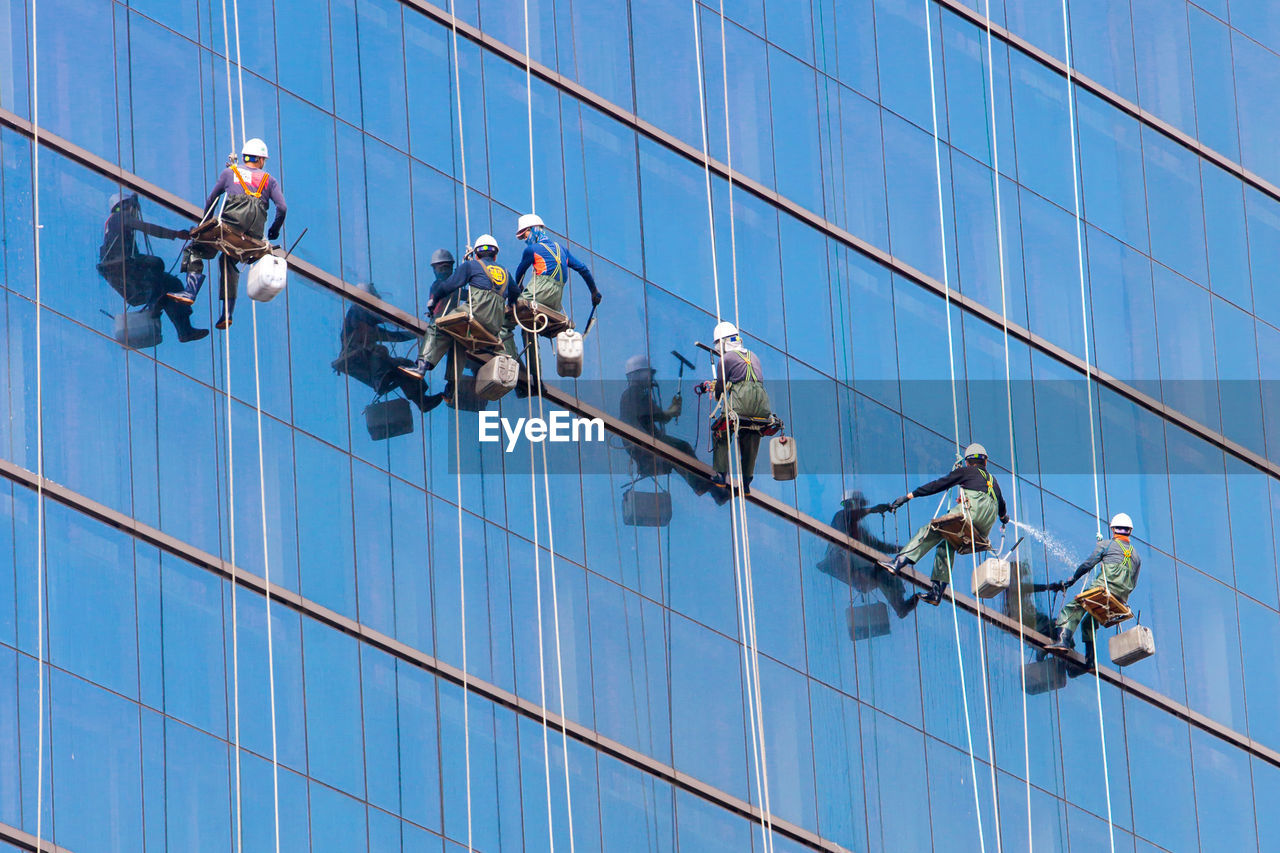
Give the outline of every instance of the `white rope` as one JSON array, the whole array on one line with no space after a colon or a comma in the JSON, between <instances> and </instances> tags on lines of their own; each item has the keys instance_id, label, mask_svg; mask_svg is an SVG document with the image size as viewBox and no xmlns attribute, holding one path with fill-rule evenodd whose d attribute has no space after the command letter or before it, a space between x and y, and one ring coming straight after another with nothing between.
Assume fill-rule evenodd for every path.
<instances>
[{"instance_id":1,"label":"white rope","mask_svg":"<svg viewBox=\"0 0 1280 853\"><path fill-rule=\"evenodd\" d=\"M45 664L44 535L45 515L44 500L42 342L41 230L39 198L39 152L40 144L37 23L37 0L31 0L31 105L32 127L32 190L34 246L36 380L36 465L37 475L36 498L36 566L38 654L37 658L38 702L36 847L43 850L43 819L45 715Z\"/></svg>"},{"instance_id":2,"label":"white rope","mask_svg":"<svg viewBox=\"0 0 1280 853\"><path fill-rule=\"evenodd\" d=\"M1098 466L1092 402L1088 307L1085 279L1080 185L1075 116L1070 27L1067 0L1061 1L1064 30L1064 42L1070 141L1071 147L1076 235L1084 341L1085 377L1095 511L1096 536L1101 541L1102 533ZM1114 853L1115 844L1104 716L1101 694L1097 648L1096 623L1093 630L1094 671L1107 811L1110 850ZM1099 573L1107 587L1105 570L1100 569ZM1091 627L1086 622L1085 631Z\"/></svg>"},{"instance_id":3,"label":"white rope","mask_svg":"<svg viewBox=\"0 0 1280 853\"><path fill-rule=\"evenodd\" d=\"M738 326L739 306L737 284L736 243L736 232L733 202L733 176L732 153L729 113L728 77L724 6L723 0L719 0L720 41L722 64L723 104L725 124L726 165L728 188L728 202L731 248L731 267L734 290L734 323ZM708 159L707 166L709 170L709 154L704 141L704 154Z\"/></svg>"},{"instance_id":4,"label":"white rope","mask_svg":"<svg viewBox=\"0 0 1280 853\"><path fill-rule=\"evenodd\" d=\"M256 301L251 303L255 391L255 410L258 450L259 483L265 590L265 611L268 666L268 692L270 704L274 850L279 853L280 847L279 771L276 696L274 686L274 656L271 611L272 595L271 591L270 564L262 422L260 365ZM238 0L232 0L240 126L242 141L245 133L243 70L241 56L241 43L238 12ZM236 797L240 797L239 784ZM229 336L226 346L229 352Z\"/></svg>"},{"instance_id":5,"label":"white rope","mask_svg":"<svg viewBox=\"0 0 1280 853\"><path fill-rule=\"evenodd\" d=\"M1004 260L1003 224L1000 188L1001 177L998 144L998 128L995 100L993 46L990 10L990 0L986 0L986 19L988 90L990 106L990 136L992 146L998 265L1001 290L1001 310L1011 475L1011 514L1016 532L1018 525L1018 474L1012 401L1006 275ZM1029 735L1025 668L1019 665L1023 737L1028 851L1034 851L1029 756ZM1020 656L1025 644L1021 574L1019 569L1017 577L1018 623ZM1013 570L1019 568L1016 545L1010 556ZM995 784L993 759L992 763L993 791Z\"/></svg>"},{"instance_id":6,"label":"white rope","mask_svg":"<svg viewBox=\"0 0 1280 853\"><path fill-rule=\"evenodd\" d=\"M722 319L718 278L718 267L710 161L708 146L707 115L705 88L703 76L704 68L699 20L698 0L691 0L699 104L703 159L711 251L711 259L716 317L718 322Z\"/></svg>"},{"instance_id":7,"label":"white rope","mask_svg":"<svg viewBox=\"0 0 1280 853\"><path fill-rule=\"evenodd\" d=\"M570 779L561 641L553 523L545 441L541 447L544 498L546 514L554 632L566 802L570 852L575 850L571 783ZM543 627L541 603L540 555L537 513L536 458L530 443L531 483L531 501L533 513L535 568L535 582L537 586L538 638L544 759L549 839L550 849L554 853L554 818L552 806L546 700ZM530 213L536 213L534 137L532 106L530 39L528 0L523 0L530 198ZM538 418L544 417L544 402L541 385L542 371L539 342L535 333L531 338L537 380L533 383L538 405ZM532 400L528 399L528 406L532 418Z\"/></svg>"},{"instance_id":8,"label":"white rope","mask_svg":"<svg viewBox=\"0 0 1280 853\"><path fill-rule=\"evenodd\" d=\"M458 560L462 650L461 657L461 675L463 695L463 713L466 801L467 851L473 851L473 818L470 749L467 643L467 620L465 586L462 492L459 400L461 393L460 358L451 359L454 369L453 386L454 404L455 464L458 534ZM468 188L463 125L457 28L454 0L449 1L455 91L458 114L457 124L459 145L466 245L470 246L470 226Z\"/></svg>"},{"instance_id":9,"label":"white rope","mask_svg":"<svg viewBox=\"0 0 1280 853\"><path fill-rule=\"evenodd\" d=\"M235 769L235 839L237 853L243 849L242 774L240 726L240 699L238 661L238 604L237 599L238 573L236 562L233 435L232 420L233 399L231 388L231 371L230 336L228 323L228 331L223 340L224 358L227 436L228 518L230 585L232 620L233 694ZM226 0L222 0L221 6L224 34L224 64L226 76L229 131L232 154L235 152L234 96L231 87L231 62L226 5ZM230 314L228 274L231 263L224 253L218 257L224 312Z\"/></svg>"},{"instance_id":10,"label":"white rope","mask_svg":"<svg viewBox=\"0 0 1280 853\"><path fill-rule=\"evenodd\" d=\"M933 6L932 0L924 0L932 115L932 132L934 144L939 218L940 244L942 259L951 392L953 412L954 439L957 456L960 452L954 349L951 316L951 308L941 165L940 139L938 132L936 83L934 66L931 17ZM985 853L985 841L970 718L967 695L967 689L958 623L958 612L954 581L954 553L948 560L948 577L951 582L951 597L954 633L968 751L980 848Z\"/></svg>"}]
</instances>

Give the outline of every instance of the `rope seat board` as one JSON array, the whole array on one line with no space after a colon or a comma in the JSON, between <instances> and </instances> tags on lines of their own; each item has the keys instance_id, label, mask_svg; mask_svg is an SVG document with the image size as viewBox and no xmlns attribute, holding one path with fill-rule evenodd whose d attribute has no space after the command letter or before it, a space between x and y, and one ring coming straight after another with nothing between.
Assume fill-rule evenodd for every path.
<instances>
[{"instance_id":1,"label":"rope seat board","mask_svg":"<svg viewBox=\"0 0 1280 853\"><path fill-rule=\"evenodd\" d=\"M190 243L212 246L237 263L251 263L270 253L271 247L266 240L249 236L239 229L224 222L220 219L211 219L203 222L191 231Z\"/></svg>"},{"instance_id":2,"label":"rope seat board","mask_svg":"<svg viewBox=\"0 0 1280 853\"><path fill-rule=\"evenodd\" d=\"M961 511L957 510L932 520L929 524L930 528L940 535L959 555L965 555L990 551L992 547L990 541L976 529Z\"/></svg>"},{"instance_id":3,"label":"rope seat board","mask_svg":"<svg viewBox=\"0 0 1280 853\"><path fill-rule=\"evenodd\" d=\"M442 332L448 335L470 350L474 350L476 344L487 348L497 347L501 341L467 310L457 309L436 319L436 326Z\"/></svg>"},{"instance_id":4,"label":"rope seat board","mask_svg":"<svg viewBox=\"0 0 1280 853\"><path fill-rule=\"evenodd\" d=\"M574 328L573 322L564 314L546 306L523 299L517 299L514 310L518 321L523 328L536 330L539 335L543 337L553 338L561 332Z\"/></svg>"},{"instance_id":5,"label":"rope seat board","mask_svg":"<svg viewBox=\"0 0 1280 853\"><path fill-rule=\"evenodd\" d=\"M1132 618L1132 611L1125 603L1114 596L1106 586L1097 586L1086 590L1077 595L1075 599L1102 627L1111 627Z\"/></svg>"}]
</instances>

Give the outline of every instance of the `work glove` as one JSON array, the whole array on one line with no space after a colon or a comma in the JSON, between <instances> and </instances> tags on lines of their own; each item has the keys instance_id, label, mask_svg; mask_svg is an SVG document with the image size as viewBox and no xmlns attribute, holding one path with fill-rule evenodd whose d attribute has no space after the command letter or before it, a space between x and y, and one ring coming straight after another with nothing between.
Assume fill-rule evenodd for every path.
<instances>
[{"instance_id":1,"label":"work glove","mask_svg":"<svg viewBox=\"0 0 1280 853\"><path fill-rule=\"evenodd\" d=\"M602 299L602 294L598 291L594 291L591 296L591 300L593 307L597 306L601 303Z\"/></svg>"},{"instance_id":2,"label":"work glove","mask_svg":"<svg viewBox=\"0 0 1280 853\"><path fill-rule=\"evenodd\" d=\"M1068 589L1069 585L1067 581L1056 581L1048 584L1046 588L1047 590L1055 592L1064 592Z\"/></svg>"},{"instance_id":3,"label":"work glove","mask_svg":"<svg viewBox=\"0 0 1280 853\"><path fill-rule=\"evenodd\" d=\"M676 417L680 415L682 411L682 395L678 393L673 396L671 403L667 410L667 414L671 417Z\"/></svg>"},{"instance_id":4,"label":"work glove","mask_svg":"<svg viewBox=\"0 0 1280 853\"><path fill-rule=\"evenodd\" d=\"M189 239L191 233L190 229L178 229L175 235L175 239L181 239L185 240Z\"/></svg>"},{"instance_id":5,"label":"work glove","mask_svg":"<svg viewBox=\"0 0 1280 853\"><path fill-rule=\"evenodd\" d=\"M910 499L907 495L903 495L892 501L889 506L890 511L895 511L907 503Z\"/></svg>"},{"instance_id":6,"label":"work glove","mask_svg":"<svg viewBox=\"0 0 1280 853\"><path fill-rule=\"evenodd\" d=\"M274 241L280 236L281 226L273 224L269 230L267 235L269 240Z\"/></svg>"},{"instance_id":7,"label":"work glove","mask_svg":"<svg viewBox=\"0 0 1280 853\"><path fill-rule=\"evenodd\" d=\"M1002 527L1008 524L1010 520L1009 516L1006 515L999 518Z\"/></svg>"}]
</instances>

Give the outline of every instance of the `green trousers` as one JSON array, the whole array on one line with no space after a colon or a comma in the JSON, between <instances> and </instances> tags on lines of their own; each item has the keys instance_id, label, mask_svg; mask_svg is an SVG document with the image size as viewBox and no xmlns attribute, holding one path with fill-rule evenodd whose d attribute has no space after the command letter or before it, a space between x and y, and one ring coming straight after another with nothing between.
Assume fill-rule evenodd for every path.
<instances>
[{"instance_id":1,"label":"green trousers","mask_svg":"<svg viewBox=\"0 0 1280 853\"><path fill-rule=\"evenodd\" d=\"M950 583L954 548L927 524L920 528L903 549L901 555L915 565L931 550L936 548L933 571L931 576L934 581ZM996 499L988 493L962 489L961 508L967 507L968 516L976 531L985 539L998 519L998 507Z\"/></svg>"},{"instance_id":2,"label":"green trousers","mask_svg":"<svg viewBox=\"0 0 1280 853\"><path fill-rule=\"evenodd\" d=\"M744 381L732 385L724 402L725 410L743 417L768 417L771 413L771 406L763 383L756 381ZM759 431L743 429L738 432L737 440L741 465L741 474L745 482L753 478L761 437ZM729 475L729 446L733 436L730 429L713 437L713 467L719 474Z\"/></svg>"},{"instance_id":3,"label":"green trousers","mask_svg":"<svg viewBox=\"0 0 1280 853\"><path fill-rule=\"evenodd\" d=\"M1085 591L1100 588L1107 588L1115 598L1122 602L1126 602L1136 583L1133 569L1117 563L1103 565L1086 586ZM1072 598L1062 608L1055 621L1055 628L1066 629L1073 634L1082 621L1085 625L1083 632L1086 641L1092 641L1092 636L1097 627L1096 622L1084 607Z\"/></svg>"},{"instance_id":4,"label":"green trousers","mask_svg":"<svg viewBox=\"0 0 1280 853\"><path fill-rule=\"evenodd\" d=\"M504 299L496 292L469 288L468 298L472 315L484 328L497 337L501 336L505 315ZM447 355L451 358L447 376L453 377L452 359L465 352L455 339L438 328L434 321L420 340L420 355L434 367ZM461 294L460 290L449 295L445 301L445 306L440 316L447 314L459 307Z\"/></svg>"},{"instance_id":5,"label":"green trousers","mask_svg":"<svg viewBox=\"0 0 1280 853\"><path fill-rule=\"evenodd\" d=\"M547 275L537 274L532 276L521 293L520 299L563 313L562 303L565 283ZM538 375L538 356L531 351L537 347L537 336L521 330L526 349L530 351L528 358L527 370L531 380L535 380ZM506 318L501 337L506 354L517 358L518 352L514 338L514 331L517 324L514 316Z\"/></svg>"}]
</instances>

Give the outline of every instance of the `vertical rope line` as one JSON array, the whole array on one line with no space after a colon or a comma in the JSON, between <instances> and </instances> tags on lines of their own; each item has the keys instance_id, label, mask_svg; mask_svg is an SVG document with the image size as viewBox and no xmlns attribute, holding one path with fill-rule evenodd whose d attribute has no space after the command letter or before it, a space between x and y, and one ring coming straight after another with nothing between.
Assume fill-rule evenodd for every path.
<instances>
[{"instance_id":1,"label":"vertical rope line","mask_svg":"<svg viewBox=\"0 0 1280 853\"><path fill-rule=\"evenodd\" d=\"M704 70L698 0L691 0L700 118L700 124L707 205L709 237L711 250L711 260L716 318L718 322L722 319L718 278L718 265L710 161L708 149L707 114L704 76Z\"/></svg>"},{"instance_id":2,"label":"vertical rope line","mask_svg":"<svg viewBox=\"0 0 1280 853\"><path fill-rule=\"evenodd\" d=\"M234 29L235 35L236 66L239 101L239 109L241 145L245 140L244 95L241 56L241 44L238 14L238 0L232 0Z\"/></svg>"},{"instance_id":3,"label":"vertical rope line","mask_svg":"<svg viewBox=\"0 0 1280 853\"><path fill-rule=\"evenodd\" d=\"M761 759L760 734L756 721L758 717L755 702L755 692L752 686L753 669L750 651L752 645L750 630L747 619L748 608L744 566L739 551L739 515L737 511L737 498L731 488L731 525L733 541L733 562L735 581L739 600L738 611L742 641L744 677L746 681L744 687L747 697L754 774L762 817L760 825L763 849L766 853L771 850L771 829L765 802L766 790ZM725 438L730 441L729 454L730 477L740 476L740 466L735 470L735 461L740 461L736 429ZM731 425L726 419L726 430Z\"/></svg>"},{"instance_id":4,"label":"vertical rope line","mask_svg":"<svg viewBox=\"0 0 1280 853\"><path fill-rule=\"evenodd\" d=\"M932 132L934 142L939 224L947 330L949 369L953 412L954 438L956 453L960 454L954 347L951 314L951 307L941 166L941 148L938 130L936 81L933 55L932 26L931 20L933 4L930 0L924 0L931 102ZM954 633L966 732L967 749L969 757L980 848L985 853L985 839L978 788L965 674L958 623L958 613L953 574L955 554L948 556L948 578L951 582L951 596Z\"/></svg>"},{"instance_id":5,"label":"vertical rope line","mask_svg":"<svg viewBox=\"0 0 1280 853\"><path fill-rule=\"evenodd\" d=\"M274 658L271 607L272 600L266 494L265 487L265 470L262 421L260 369L256 301L251 301L251 309L254 349L255 408L257 423L258 455L262 536L266 609L266 630L271 730L271 748L274 832L274 850L279 853L280 848L279 771L277 740L277 716L274 680Z\"/></svg>"},{"instance_id":6,"label":"vertical rope line","mask_svg":"<svg viewBox=\"0 0 1280 853\"><path fill-rule=\"evenodd\" d=\"M37 479L36 500L36 559L38 720L37 753L37 848L42 849L44 776L45 706L45 662L44 537L45 511L44 502L42 339L42 304L40 218L39 193L39 153L40 143L38 65L37 0L31 0L31 105L32 127L32 190L35 303L36 389L36 458Z\"/></svg>"},{"instance_id":7,"label":"vertical rope line","mask_svg":"<svg viewBox=\"0 0 1280 853\"><path fill-rule=\"evenodd\" d=\"M226 0L222 0L221 6L224 41L224 63L226 78L226 85L228 112L228 130L231 156L235 156L236 152L234 112L230 67L231 63L227 12L226 7Z\"/></svg>"},{"instance_id":8,"label":"vertical rope line","mask_svg":"<svg viewBox=\"0 0 1280 853\"><path fill-rule=\"evenodd\" d=\"M722 62L723 106L725 125L726 161L728 186L728 201L731 249L731 269L734 288L734 324L739 325L739 305L737 287L736 232L733 204L733 176L732 153L729 113L728 76L724 5L723 0L719 0L720 45ZM707 165L709 171L709 153L704 142L704 152L707 157Z\"/></svg>"},{"instance_id":9,"label":"vertical rope line","mask_svg":"<svg viewBox=\"0 0 1280 853\"><path fill-rule=\"evenodd\" d=\"M940 246L942 259L944 294L946 310L948 351L953 415L953 427L955 439L955 448L958 456L960 449L958 419L958 402L955 384L955 368L954 347L951 323L951 304L942 181L940 141L938 129L937 100L933 52L931 15L933 6L932 0L924 0L926 31L928 47L928 64L931 98L932 131L935 153L935 167L937 179L937 193L939 217Z\"/></svg>"},{"instance_id":10,"label":"vertical rope line","mask_svg":"<svg viewBox=\"0 0 1280 853\"><path fill-rule=\"evenodd\" d=\"M534 177L534 152L532 110L530 36L528 0L523 0L524 40L527 110L528 136L528 151L530 166L530 213L536 213L536 197Z\"/></svg>"},{"instance_id":11,"label":"vertical rope line","mask_svg":"<svg viewBox=\"0 0 1280 853\"><path fill-rule=\"evenodd\" d=\"M1102 532L1097 451L1092 402L1090 351L1089 340L1089 314L1085 280L1080 177L1076 133L1070 28L1067 0L1061 2L1063 21L1069 131L1071 148L1075 222L1082 315L1082 329L1084 337L1085 380L1092 469L1096 533L1098 539L1102 540ZM1101 695L1097 643L1096 622L1093 629L1094 668L1101 751L1104 775L1110 850L1114 853L1115 843L1104 715ZM1099 571L1106 586L1105 571Z\"/></svg>"},{"instance_id":12,"label":"vertical rope line","mask_svg":"<svg viewBox=\"0 0 1280 853\"><path fill-rule=\"evenodd\" d=\"M995 100L993 42L990 9L990 0L986 0L987 86L990 105L990 137L992 146L995 210L997 230L997 256L1001 290L1001 316L1010 455L1012 520L1017 530L1019 508L1017 455L1012 403L1006 272L1004 257L1003 222L1000 186L1001 179L998 142L999 134ZM1028 714L1027 709L1025 668L1019 665L1024 754L1024 773L1026 784L1026 807L1028 852L1034 849L1032 825ZM1018 621L1020 655L1026 641L1020 569L1017 576ZM1015 545L1011 568L1018 568L1017 549Z\"/></svg>"},{"instance_id":13,"label":"vertical rope line","mask_svg":"<svg viewBox=\"0 0 1280 853\"><path fill-rule=\"evenodd\" d=\"M464 743L466 798L467 851L473 851L472 803L469 716L465 579L462 494L459 398L461 392L459 359L454 358L454 410L455 470L457 505L459 586L462 648L461 656L462 668ZM470 246L470 226L468 189L463 121L457 29L457 20L454 0L450 0L449 7L455 93L458 113L457 123L459 146L466 245Z\"/></svg>"}]
</instances>

